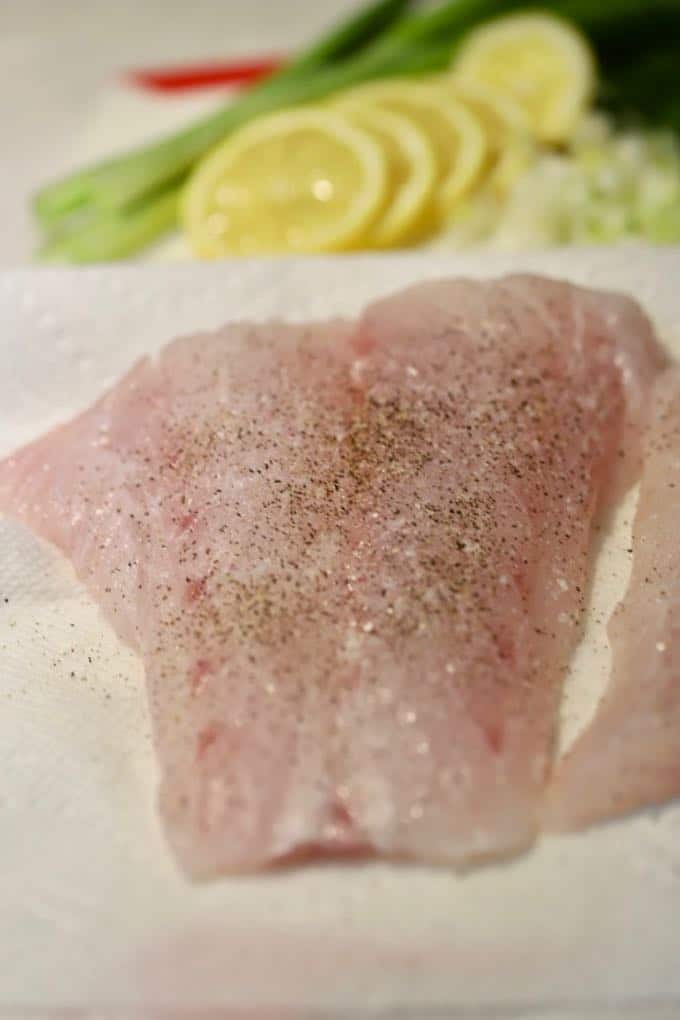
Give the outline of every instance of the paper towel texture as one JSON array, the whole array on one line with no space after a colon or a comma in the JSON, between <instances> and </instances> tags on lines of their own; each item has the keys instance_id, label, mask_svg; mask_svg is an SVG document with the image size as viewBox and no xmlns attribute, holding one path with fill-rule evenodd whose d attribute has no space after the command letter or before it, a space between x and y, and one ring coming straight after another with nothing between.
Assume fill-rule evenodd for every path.
<instances>
[{"instance_id":1,"label":"paper towel texture","mask_svg":"<svg viewBox=\"0 0 680 1020\"><path fill-rule=\"evenodd\" d=\"M422 868L325 866L285 874L191 887L176 872L159 829L154 803L156 779L140 664L117 640L61 558L17 526L0 519L0 1011L21 1007L213 1007L225 1005L411 1007L473 1003L591 1002L680 996L680 809L672 807L573 837L546 840L526 858L461 877ZM357 313L367 301L415 280L450 275L487 276L506 271L533 270L629 292L643 303L669 348L680 356L680 251L631 247L509 256L409 256L132 267L120 269L14 271L0 277L0 456L85 407L141 354L154 351L174 337L239 319L305 319ZM598 560L589 624L574 663L565 698L562 739L567 745L593 710L609 672L605 619L626 585L633 493L618 513Z\"/></svg>"}]
</instances>

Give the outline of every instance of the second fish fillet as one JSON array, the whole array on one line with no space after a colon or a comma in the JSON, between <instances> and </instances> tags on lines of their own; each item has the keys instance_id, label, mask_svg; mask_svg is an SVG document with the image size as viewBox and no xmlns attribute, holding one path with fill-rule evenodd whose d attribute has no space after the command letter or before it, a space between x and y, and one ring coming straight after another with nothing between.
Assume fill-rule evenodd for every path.
<instances>
[{"instance_id":1,"label":"second fish fillet","mask_svg":"<svg viewBox=\"0 0 680 1020\"><path fill-rule=\"evenodd\" d=\"M644 441L645 457L639 502L633 529L633 569L628 591L613 616L609 628L613 657L612 678L596 716L559 768L550 792L548 822L553 829L573 829L680 796L680 368L665 372L655 388L651 419Z\"/></svg>"}]
</instances>

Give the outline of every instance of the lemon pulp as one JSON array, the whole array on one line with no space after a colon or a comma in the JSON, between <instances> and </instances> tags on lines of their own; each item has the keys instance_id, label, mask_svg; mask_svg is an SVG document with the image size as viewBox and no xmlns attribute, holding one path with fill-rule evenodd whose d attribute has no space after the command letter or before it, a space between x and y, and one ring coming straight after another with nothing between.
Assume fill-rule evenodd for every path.
<instances>
[{"instance_id":1,"label":"lemon pulp","mask_svg":"<svg viewBox=\"0 0 680 1020\"><path fill-rule=\"evenodd\" d=\"M383 149L371 135L340 114L324 109L293 109L257 120L229 137L202 162L188 182L182 198L182 218L194 251L202 257L218 257L232 254L297 253L341 251L360 244L372 221L377 217L385 201L388 187L387 164Z\"/></svg>"}]
</instances>

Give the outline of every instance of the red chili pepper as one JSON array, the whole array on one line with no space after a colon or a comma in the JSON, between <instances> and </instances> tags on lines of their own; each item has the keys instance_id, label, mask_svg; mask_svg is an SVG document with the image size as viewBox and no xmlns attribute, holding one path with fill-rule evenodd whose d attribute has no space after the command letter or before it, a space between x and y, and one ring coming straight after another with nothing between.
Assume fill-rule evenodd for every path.
<instances>
[{"instance_id":1,"label":"red chili pepper","mask_svg":"<svg viewBox=\"0 0 680 1020\"><path fill-rule=\"evenodd\" d=\"M246 60L230 63L221 63L162 69L139 69L128 72L127 79L137 86L154 91L167 92L177 92L221 85L242 86L254 83L270 75L284 63L280 58L271 57L259 59Z\"/></svg>"}]
</instances>

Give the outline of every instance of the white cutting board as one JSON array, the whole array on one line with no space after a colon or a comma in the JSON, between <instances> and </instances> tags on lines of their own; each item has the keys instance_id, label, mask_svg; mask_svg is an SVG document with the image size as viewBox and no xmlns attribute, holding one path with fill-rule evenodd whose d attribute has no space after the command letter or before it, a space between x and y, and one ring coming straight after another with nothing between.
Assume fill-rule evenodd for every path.
<instances>
[{"instance_id":1,"label":"white cutting board","mask_svg":"<svg viewBox=\"0 0 680 1020\"><path fill-rule=\"evenodd\" d=\"M440 1006L443 1016L469 1016L467 1004L484 1008L473 1016L596 1017L604 1003L634 1002L634 1018L680 1016L680 807L670 807L578 836L548 839L517 862L485 868L463 877L424 868L379 865L310 867L282 874L192 886L179 875L165 845L153 805L156 779L140 664L118 642L61 559L16 526L0 520L0 1016L43 1016L72 1008L98 1016L142 1016L171 1007L189 1012L231 1006L272 1008L251 1017L303 1017L305 1008L342 1008L341 1016L402 1006L402 1017L420 1020ZM416 279L460 273L479 275L526 268L629 291L643 302L668 344L680 355L680 250L655 251L632 247L514 256L410 256L167 265L86 270L23 270L0 273L0 456L86 405L142 352L154 350L177 334L212 327L234 318L307 318L357 312L365 301ZM626 584L630 502L608 540L594 592L602 612L594 614L570 684L565 719L567 739L593 708L606 677L609 659L601 619ZM667 1012L655 1011L652 1002L668 1002ZM518 1012L491 1012L502 1004Z\"/></svg>"}]
</instances>

